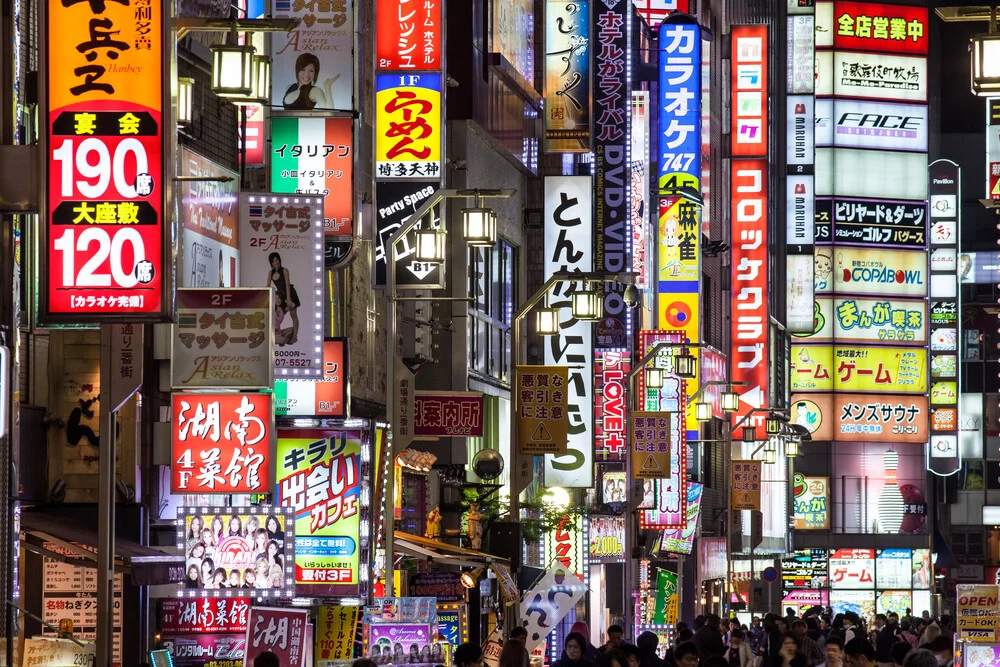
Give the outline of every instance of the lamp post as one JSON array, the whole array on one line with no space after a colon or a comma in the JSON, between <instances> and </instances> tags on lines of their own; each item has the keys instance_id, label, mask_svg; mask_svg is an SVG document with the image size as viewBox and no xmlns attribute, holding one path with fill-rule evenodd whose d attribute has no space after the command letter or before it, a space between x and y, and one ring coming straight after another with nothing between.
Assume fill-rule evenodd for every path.
<instances>
[{"instance_id":1,"label":"lamp post","mask_svg":"<svg viewBox=\"0 0 1000 667\"><path fill-rule=\"evenodd\" d=\"M517 192L512 189L439 189L426 200L392 235L385 246L387 311L386 316L386 420L392 430L396 397L394 393L394 361L396 357L397 339L396 303L402 299L396 296L395 245L417 226L424 217L437 205L446 199L462 199L475 198L478 203L487 198L510 198ZM383 519L385 534L384 552L385 597L393 597L394 579L394 469L390 467L384 481L385 497ZM445 230L421 229L418 236L417 251L420 261L443 263L445 250ZM470 223L469 215L483 216L485 211L492 215L493 227L495 233L495 216L491 210L481 209L464 209L464 231L477 234L471 238L472 243L479 245L485 242L482 228ZM468 301L470 297L437 297L432 301ZM395 453L391 441L387 449L394 463ZM443 215L442 226L446 223Z\"/></svg>"}]
</instances>

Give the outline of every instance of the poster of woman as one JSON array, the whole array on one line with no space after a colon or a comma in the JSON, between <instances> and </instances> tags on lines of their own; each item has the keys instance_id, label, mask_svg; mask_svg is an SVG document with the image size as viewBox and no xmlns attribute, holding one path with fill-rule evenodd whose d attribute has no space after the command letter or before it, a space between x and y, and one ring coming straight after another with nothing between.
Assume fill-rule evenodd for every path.
<instances>
[{"instance_id":1,"label":"poster of woman","mask_svg":"<svg viewBox=\"0 0 1000 667\"><path fill-rule=\"evenodd\" d=\"M276 110L300 111L349 110L353 108L353 0L344 0L338 3L309 3L275 2L275 18L298 18L302 21L296 29L287 33L274 33L272 39L273 54L272 75L272 107Z\"/></svg>"}]
</instances>

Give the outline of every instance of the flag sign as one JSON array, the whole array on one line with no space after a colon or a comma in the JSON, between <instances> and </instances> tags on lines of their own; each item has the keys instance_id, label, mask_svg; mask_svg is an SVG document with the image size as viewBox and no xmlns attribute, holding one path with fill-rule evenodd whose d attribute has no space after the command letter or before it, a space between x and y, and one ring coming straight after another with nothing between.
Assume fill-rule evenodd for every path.
<instances>
[{"instance_id":1,"label":"flag sign","mask_svg":"<svg viewBox=\"0 0 1000 667\"><path fill-rule=\"evenodd\" d=\"M630 433L632 444L632 469L634 477L644 479L669 478L672 464L676 470L679 466L677 448L670 446L672 442L678 443L682 441L679 433L673 433L681 428L683 422L678 413L666 412L643 412L632 412Z\"/></svg>"},{"instance_id":2,"label":"flag sign","mask_svg":"<svg viewBox=\"0 0 1000 667\"><path fill-rule=\"evenodd\" d=\"M586 585L576 574L560 566L549 569L523 597L520 607L521 624L527 631L526 648L529 652L545 641L547 637L571 609L575 608L577 603L588 589Z\"/></svg>"},{"instance_id":3,"label":"flag sign","mask_svg":"<svg viewBox=\"0 0 1000 667\"><path fill-rule=\"evenodd\" d=\"M760 510L762 461L752 460L734 460L731 464L731 510Z\"/></svg>"},{"instance_id":4,"label":"flag sign","mask_svg":"<svg viewBox=\"0 0 1000 667\"><path fill-rule=\"evenodd\" d=\"M518 440L523 454L563 454L567 452L568 434L568 366L518 366L516 382L517 389L516 406L518 418Z\"/></svg>"}]
</instances>

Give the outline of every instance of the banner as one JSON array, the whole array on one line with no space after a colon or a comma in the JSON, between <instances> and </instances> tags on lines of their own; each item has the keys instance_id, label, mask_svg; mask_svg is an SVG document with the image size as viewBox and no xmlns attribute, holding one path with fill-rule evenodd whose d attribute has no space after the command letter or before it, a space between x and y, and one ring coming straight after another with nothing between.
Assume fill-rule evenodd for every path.
<instances>
[{"instance_id":1,"label":"banner","mask_svg":"<svg viewBox=\"0 0 1000 667\"><path fill-rule=\"evenodd\" d=\"M730 510L751 510L758 511L762 509L760 499L763 462L758 460L732 460L731 465L731 491L730 495L731 501Z\"/></svg>"},{"instance_id":2,"label":"banner","mask_svg":"<svg viewBox=\"0 0 1000 667\"><path fill-rule=\"evenodd\" d=\"M590 151L591 125L591 0L545 0L545 21L544 93L545 101L545 152L563 152L584 153Z\"/></svg>"},{"instance_id":3,"label":"banner","mask_svg":"<svg viewBox=\"0 0 1000 667\"><path fill-rule=\"evenodd\" d=\"M272 74L271 103L273 110L304 111L338 110L349 111L354 109L353 91L354 55L354 0L343 0L331 3L301 3L294 0L273 0L273 18L298 18L302 22L290 32L276 32L271 36Z\"/></svg>"},{"instance_id":4,"label":"banner","mask_svg":"<svg viewBox=\"0 0 1000 667\"><path fill-rule=\"evenodd\" d=\"M319 606L317 617L316 644L315 651L316 667L333 667L335 663L349 662L353 660L355 651L355 638L360 617L361 606Z\"/></svg>"},{"instance_id":5,"label":"banner","mask_svg":"<svg viewBox=\"0 0 1000 667\"><path fill-rule=\"evenodd\" d=\"M541 578L525 593L520 605L519 616L522 626L527 630L526 649L530 652L543 643L549 635L566 615L583 597L587 590L586 584L575 573L557 566L549 568Z\"/></svg>"},{"instance_id":6,"label":"banner","mask_svg":"<svg viewBox=\"0 0 1000 667\"><path fill-rule=\"evenodd\" d=\"M38 123L47 135L45 214L40 249L41 283L39 320L52 323L85 324L125 320L131 322L158 321L169 314L169 289L173 249L169 247L170 226L163 219L173 187L163 168L171 159L165 137L174 132L170 111L169 86L164 85L165 37L168 2L145 0L141 6L122 2L65 2L49 0L41 38L47 50L45 77L47 107Z\"/></svg>"},{"instance_id":7,"label":"banner","mask_svg":"<svg viewBox=\"0 0 1000 667\"><path fill-rule=\"evenodd\" d=\"M973 642L994 643L1000 639L1000 613L998 609L999 587L995 585L975 584L957 584L956 589L956 626L957 638Z\"/></svg>"},{"instance_id":8,"label":"banner","mask_svg":"<svg viewBox=\"0 0 1000 667\"><path fill-rule=\"evenodd\" d=\"M589 519L589 524L588 528L590 540L589 551L589 562L621 562L625 556L625 518L621 516L607 515L592 515Z\"/></svg>"},{"instance_id":9,"label":"banner","mask_svg":"<svg viewBox=\"0 0 1000 667\"><path fill-rule=\"evenodd\" d=\"M322 209L323 199L317 196L243 193L240 200L241 238L240 284L245 287L265 287L273 290L274 367L276 375L318 379L322 374L322 334L325 315L323 294L324 274Z\"/></svg>"},{"instance_id":10,"label":"banner","mask_svg":"<svg viewBox=\"0 0 1000 667\"><path fill-rule=\"evenodd\" d=\"M353 232L354 205L353 188L353 166L354 160L353 119L349 117L323 118L288 117L272 117L271 122L271 187L273 192L295 194L311 194L323 197L324 233L330 236L351 236Z\"/></svg>"},{"instance_id":11,"label":"banner","mask_svg":"<svg viewBox=\"0 0 1000 667\"><path fill-rule=\"evenodd\" d=\"M393 458L407 448L413 440L414 434L415 390L415 375L399 357L393 357L393 381L392 394L390 398L394 403L391 425Z\"/></svg>"},{"instance_id":12,"label":"banner","mask_svg":"<svg viewBox=\"0 0 1000 667\"><path fill-rule=\"evenodd\" d=\"M233 598L163 598L160 616L162 634L212 634L232 632L242 633L246 631L251 603L248 597L237 597Z\"/></svg>"},{"instance_id":13,"label":"banner","mask_svg":"<svg viewBox=\"0 0 1000 667\"><path fill-rule=\"evenodd\" d=\"M807 477L799 473L795 473L792 487L793 497L795 530L829 530L829 507L830 501L828 477Z\"/></svg>"},{"instance_id":14,"label":"banner","mask_svg":"<svg viewBox=\"0 0 1000 667\"><path fill-rule=\"evenodd\" d=\"M253 660L260 654L266 651L276 654L282 667L305 667L307 626L309 625L309 609L253 607L247 632L245 660L244 665L253 665Z\"/></svg>"},{"instance_id":15,"label":"banner","mask_svg":"<svg viewBox=\"0 0 1000 667\"><path fill-rule=\"evenodd\" d=\"M664 530L660 549L660 553L669 552L690 555L693 547L693 542L697 528L700 515L700 506L704 488L704 484L692 483L687 486L685 513L685 527ZM642 514L640 520L642 525ZM641 526L644 528L649 524Z\"/></svg>"},{"instance_id":16,"label":"banner","mask_svg":"<svg viewBox=\"0 0 1000 667\"><path fill-rule=\"evenodd\" d=\"M375 131L376 176L380 179L388 178L413 179L441 178L441 146L443 138L443 117L444 113L441 78L439 73L427 74L376 74Z\"/></svg>"},{"instance_id":17,"label":"banner","mask_svg":"<svg viewBox=\"0 0 1000 667\"><path fill-rule=\"evenodd\" d=\"M236 287L238 280L239 243L238 174L220 166L185 147L180 147L178 154L179 176L231 178L231 182L209 181L184 181L180 183L181 197L181 268L177 280L179 287Z\"/></svg>"},{"instance_id":18,"label":"banner","mask_svg":"<svg viewBox=\"0 0 1000 667\"><path fill-rule=\"evenodd\" d=\"M362 433L355 431L342 432L319 430L284 430L279 433L276 451L276 504L294 508L295 523L295 583L297 590L313 596L356 596L359 591L361 498L361 464Z\"/></svg>"},{"instance_id":19,"label":"banner","mask_svg":"<svg viewBox=\"0 0 1000 667\"><path fill-rule=\"evenodd\" d=\"M652 623L658 625L675 625L677 621L679 608L678 599L678 577L676 573L661 569L657 573L656 585L655 606Z\"/></svg>"}]
</instances>

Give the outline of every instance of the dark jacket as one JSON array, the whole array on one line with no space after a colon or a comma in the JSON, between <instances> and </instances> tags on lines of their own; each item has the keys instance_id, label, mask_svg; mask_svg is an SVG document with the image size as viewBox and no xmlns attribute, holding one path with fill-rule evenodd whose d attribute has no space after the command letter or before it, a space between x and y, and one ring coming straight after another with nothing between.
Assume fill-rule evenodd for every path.
<instances>
[{"instance_id":1,"label":"dark jacket","mask_svg":"<svg viewBox=\"0 0 1000 667\"><path fill-rule=\"evenodd\" d=\"M878 631L875 644L876 662L892 662L892 647L898 640L897 635L899 631L899 624L891 625L887 624Z\"/></svg>"},{"instance_id":2,"label":"dark jacket","mask_svg":"<svg viewBox=\"0 0 1000 667\"><path fill-rule=\"evenodd\" d=\"M694 641L699 651L699 657L702 662L714 656L722 657L726 650L721 634L717 628L706 625L694 633Z\"/></svg>"}]
</instances>

